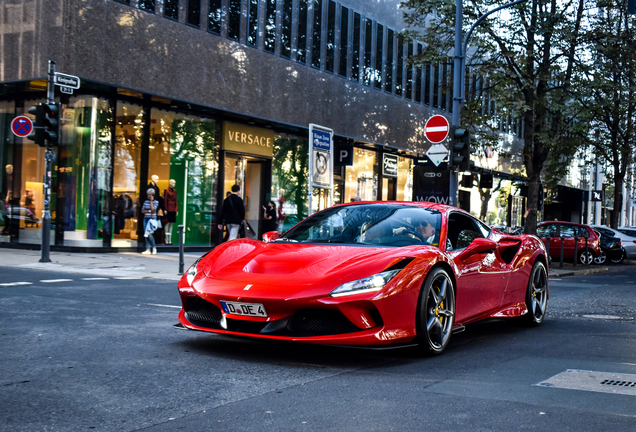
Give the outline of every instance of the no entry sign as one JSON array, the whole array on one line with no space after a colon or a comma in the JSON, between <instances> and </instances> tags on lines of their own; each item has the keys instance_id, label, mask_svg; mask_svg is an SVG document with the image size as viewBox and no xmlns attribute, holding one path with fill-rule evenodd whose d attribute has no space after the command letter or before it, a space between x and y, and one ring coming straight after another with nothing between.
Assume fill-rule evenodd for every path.
<instances>
[{"instance_id":1,"label":"no entry sign","mask_svg":"<svg viewBox=\"0 0 636 432\"><path fill-rule=\"evenodd\" d=\"M23 116L18 116L12 120L11 125L11 129L14 134L19 137L25 137L29 135L33 130L33 124L30 118Z\"/></svg>"},{"instance_id":2,"label":"no entry sign","mask_svg":"<svg viewBox=\"0 0 636 432\"><path fill-rule=\"evenodd\" d=\"M425 126L425 134L427 139L432 143L439 143L446 139L448 135L449 131L449 125L448 121L444 116L440 115L433 115L427 122Z\"/></svg>"}]
</instances>

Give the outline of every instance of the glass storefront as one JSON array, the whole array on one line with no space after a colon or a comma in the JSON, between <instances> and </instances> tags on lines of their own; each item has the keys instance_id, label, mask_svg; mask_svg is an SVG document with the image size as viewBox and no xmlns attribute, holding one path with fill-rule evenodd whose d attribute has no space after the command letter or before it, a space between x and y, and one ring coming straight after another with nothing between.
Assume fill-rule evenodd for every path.
<instances>
[{"instance_id":1,"label":"glass storefront","mask_svg":"<svg viewBox=\"0 0 636 432\"><path fill-rule=\"evenodd\" d=\"M246 207L246 219L261 234L263 208L271 199L275 204L279 231L287 230L308 215L308 137L275 132L271 129L215 120L189 112L173 110L161 104L150 105L127 94L119 100L91 95L73 95L67 97L61 107L60 145L55 148L56 158L53 164L51 204L52 222L51 245L95 248L106 247L140 249L144 245L140 211L149 188L153 189L162 211L162 228L154 233L156 245L178 245L178 225L184 225L184 246L212 246L223 240L217 228L219 211L223 200L233 184L239 184ZM14 117L43 100L23 100L18 107L13 101L0 102L0 164L2 168L0 210L0 242L41 243L41 220L44 206L43 179L45 169L44 150L28 139L15 137L10 130L10 122ZM332 199L336 202L385 199L412 200L413 159L398 158L398 177L379 180L379 152L367 149L354 148L353 165L341 168L332 198L327 189L313 189L313 210L326 208Z\"/></svg>"},{"instance_id":2,"label":"glass storefront","mask_svg":"<svg viewBox=\"0 0 636 432\"><path fill-rule=\"evenodd\" d=\"M1 227L0 242L16 242L31 244L41 244L41 226L42 212L44 208L44 192L42 180L45 172L44 148L38 146L29 139L16 136L11 132L10 125L13 118L17 115L24 115L34 120L33 116L20 107L16 107L13 102L3 102L0 106L0 118L2 131L2 198L0 223ZM29 107L43 101L39 100L25 100L24 105ZM55 205L55 196L53 195L51 204Z\"/></svg>"},{"instance_id":3,"label":"glass storefront","mask_svg":"<svg viewBox=\"0 0 636 432\"><path fill-rule=\"evenodd\" d=\"M148 187L155 188L158 201L163 213L162 219L163 227L155 232L156 244L178 244L178 225L184 224L184 244L189 245L206 246L213 243L211 228L216 219L217 209L217 179L219 170L216 143L216 123L211 119L153 108L151 112L149 131L148 185L141 192L145 200Z\"/></svg>"},{"instance_id":4,"label":"glass storefront","mask_svg":"<svg viewBox=\"0 0 636 432\"><path fill-rule=\"evenodd\" d=\"M358 148L354 148L353 155L353 162L351 166L347 166L345 174L344 202L361 201L374 201L378 199L377 193L378 189L378 162L377 152Z\"/></svg>"},{"instance_id":5,"label":"glass storefront","mask_svg":"<svg viewBox=\"0 0 636 432\"><path fill-rule=\"evenodd\" d=\"M276 203L279 220L279 232L290 228L308 215L308 160L309 144L307 138L281 134L276 137L272 163L272 172L271 199Z\"/></svg>"}]
</instances>

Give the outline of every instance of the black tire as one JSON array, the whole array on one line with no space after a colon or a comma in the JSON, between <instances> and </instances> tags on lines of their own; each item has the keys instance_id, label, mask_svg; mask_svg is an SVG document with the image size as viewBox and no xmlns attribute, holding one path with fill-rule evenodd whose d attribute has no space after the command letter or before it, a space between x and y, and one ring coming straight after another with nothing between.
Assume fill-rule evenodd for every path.
<instances>
[{"instance_id":1,"label":"black tire","mask_svg":"<svg viewBox=\"0 0 636 432\"><path fill-rule=\"evenodd\" d=\"M590 250L588 250L587 256L587 261L589 262L586 262L585 254L585 250L584 250L579 253L578 260L579 263L585 265L590 265L594 262L595 256L594 252Z\"/></svg>"},{"instance_id":2,"label":"black tire","mask_svg":"<svg viewBox=\"0 0 636 432\"><path fill-rule=\"evenodd\" d=\"M528 312L522 318L526 325L535 326L541 325L545 317L547 307L548 291L548 275L545 265L540 261L536 261L533 267L529 278L525 301Z\"/></svg>"},{"instance_id":3,"label":"black tire","mask_svg":"<svg viewBox=\"0 0 636 432\"><path fill-rule=\"evenodd\" d=\"M626 256L626 254L625 250L621 247L620 252L615 252L611 258L610 257L610 261L614 264L618 264L622 263Z\"/></svg>"},{"instance_id":4,"label":"black tire","mask_svg":"<svg viewBox=\"0 0 636 432\"><path fill-rule=\"evenodd\" d=\"M594 263L598 265L604 265L607 260L607 254L605 250L603 249L601 249L601 251L599 255L594 258Z\"/></svg>"},{"instance_id":5,"label":"black tire","mask_svg":"<svg viewBox=\"0 0 636 432\"><path fill-rule=\"evenodd\" d=\"M439 267L431 270L425 279L418 302L417 321L418 338L420 346L424 351L434 355L440 355L448 345L451 338L455 312L455 291L453 282L446 270Z\"/></svg>"}]
</instances>

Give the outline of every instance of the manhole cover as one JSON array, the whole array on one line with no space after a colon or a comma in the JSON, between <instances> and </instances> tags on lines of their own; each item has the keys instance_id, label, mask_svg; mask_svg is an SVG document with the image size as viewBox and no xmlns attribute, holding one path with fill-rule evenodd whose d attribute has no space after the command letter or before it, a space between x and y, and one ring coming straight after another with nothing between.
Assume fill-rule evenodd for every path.
<instances>
[{"instance_id":1,"label":"manhole cover","mask_svg":"<svg viewBox=\"0 0 636 432\"><path fill-rule=\"evenodd\" d=\"M538 386L598 392L636 396L636 375L632 374L621 374L605 372L577 370L571 370L569 369L537 384Z\"/></svg>"}]
</instances>

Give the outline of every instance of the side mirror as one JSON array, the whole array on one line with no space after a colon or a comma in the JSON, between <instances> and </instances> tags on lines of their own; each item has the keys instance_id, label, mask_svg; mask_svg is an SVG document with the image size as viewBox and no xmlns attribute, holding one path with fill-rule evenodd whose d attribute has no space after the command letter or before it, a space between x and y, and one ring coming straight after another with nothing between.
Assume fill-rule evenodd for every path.
<instances>
[{"instance_id":1,"label":"side mirror","mask_svg":"<svg viewBox=\"0 0 636 432\"><path fill-rule=\"evenodd\" d=\"M493 240L482 238L475 238L472 243L457 255L457 259L464 260L473 255L493 252L497 248L497 243Z\"/></svg>"},{"instance_id":2,"label":"side mirror","mask_svg":"<svg viewBox=\"0 0 636 432\"><path fill-rule=\"evenodd\" d=\"M271 231L264 233L262 237L263 241L263 242L268 243L273 241L279 238L280 234L276 231Z\"/></svg>"}]
</instances>

